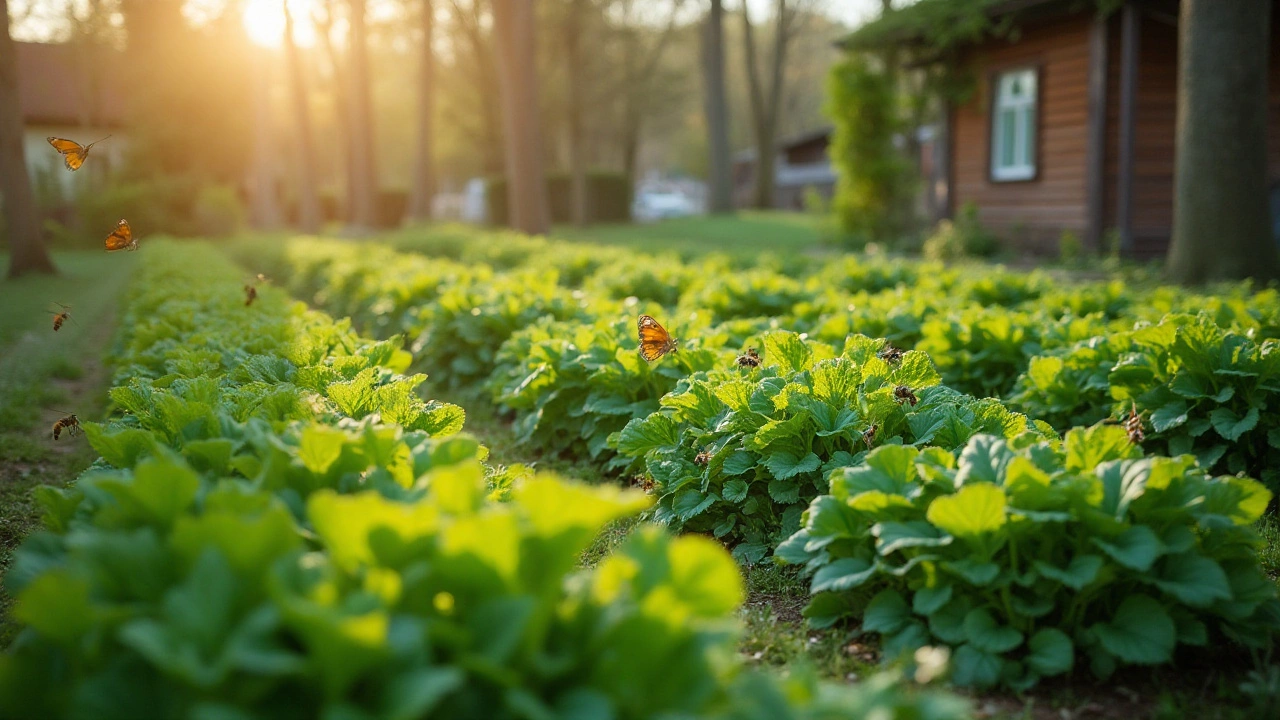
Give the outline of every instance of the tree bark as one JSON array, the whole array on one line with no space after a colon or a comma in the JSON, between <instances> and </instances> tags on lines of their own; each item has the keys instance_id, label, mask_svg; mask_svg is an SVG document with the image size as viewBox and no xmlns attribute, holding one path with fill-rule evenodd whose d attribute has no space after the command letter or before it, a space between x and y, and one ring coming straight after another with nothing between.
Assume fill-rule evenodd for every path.
<instances>
[{"instance_id":1,"label":"tree bark","mask_svg":"<svg viewBox=\"0 0 1280 720\"><path fill-rule=\"evenodd\" d=\"M320 230L322 222L316 187L315 149L303 69L294 37L293 17L287 0L282 0L285 22L285 51L290 79L290 86L296 118L296 135L293 154L296 158L297 182L298 224L303 232L314 233Z\"/></svg>"},{"instance_id":2,"label":"tree bark","mask_svg":"<svg viewBox=\"0 0 1280 720\"><path fill-rule=\"evenodd\" d=\"M742 5L741 16L743 21L745 57L756 149L754 204L756 208L766 209L774 207L777 129L783 90L783 74L790 30L790 16L786 0L778 0L769 88L765 89L759 76L756 43L747 5Z\"/></svg>"},{"instance_id":3,"label":"tree bark","mask_svg":"<svg viewBox=\"0 0 1280 720\"><path fill-rule=\"evenodd\" d=\"M23 140L24 130L22 114L19 102L18 73L15 47L10 34L7 0L0 0L0 200L3 204L4 229L10 249L10 263L7 277L14 278L31 273L55 273L56 269L43 242L38 214L26 162Z\"/></svg>"},{"instance_id":4,"label":"tree bark","mask_svg":"<svg viewBox=\"0 0 1280 720\"><path fill-rule=\"evenodd\" d=\"M349 221L354 201L351 178L353 173L351 162L351 138L347 97L348 96L341 58L331 38L333 22L333 0L325 0L323 14L314 11L312 17L318 37L328 59L331 72L331 88L335 108L334 119L338 143L333 150L336 176L342 189L342 198L335 197L338 217Z\"/></svg>"},{"instance_id":5,"label":"tree bark","mask_svg":"<svg viewBox=\"0 0 1280 720\"><path fill-rule=\"evenodd\" d=\"M422 0L420 9L423 35L419 74L419 99L416 155L406 213L406 222L426 222L432 219L432 201L435 191L434 148L433 135L435 104L435 59L432 41L434 36L434 8L431 0Z\"/></svg>"},{"instance_id":6,"label":"tree bark","mask_svg":"<svg viewBox=\"0 0 1280 720\"><path fill-rule=\"evenodd\" d=\"M495 0L493 7L495 46L498 57L499 82L503 100L509 221L512 227L530 234L544 234L549 228L546 186L542 153L542 133L538 99L534 32L535 16L533 0Z\"/></svg>"},{"instance_id":7,"label":"tree bark","mask_svg":"<svg viewBox=\"0 0 1280 720\"><path fill-rule=\"evenodd\" d=\"M276 141L271 122L269 92L271 63L267 50L257 49L257 68L253 80L253 151L251 213L254 227L263 230L275 230L283 225L277 194Z\"/></svg>"},{"instance_id":8,"label":"tree bark","mask_svg":"<svg viewBox=\"0 0 1280 720\"><path fill-rule=\"evenodd\" d=\"M565 28L565 46L568 75L568 96L567 100L570 185L570 206L571 222L578 227L586 226L589 222L588 207L586 155L585 148L586 59L582 49L585 13L587 0L570 0Z\"/></svg>"},{"instance_id":9,"label":"tree bark","mask_svg":"<svg viewBox=\"0 0 1280 720\"><path fill-rule=\"evenodd\" d=\"M376 227L378 219L378 189L374 153L370 80L368 62L366 19L366 0L348 0L350 9L350 31L348 99L351 137L352 198L351 223L357 231L368 231Z\"/></svg>"},{"instance_id":10,"label":"tree bark","mask_svg":"<svg viewBox=\"0 0 1280 720\"><path fill-rule=\"evenodd\" d=\"M1267 192L1267 82L1270 0L1183 0L1180 8L1179 81L1173 237L1167 267L1171 277L1182 283L1199 283L1211 280L1245 278L1270 279L1280 276L1280 265L1270 223Z\"/></svg>"},{"instance_id":11,"label":"tree bark","mask_svg":"<svg viewBox=\"0 0 1280 720\"><path fill-rule=\"evenodd\" d=\"M722 0L711 0L711 6L704 24L703 39L704 109L707 129L708 149L708 211L713 214L730 213L733 209L727 106L724 75L723 12Z\"/></svg>"}]
</instances>

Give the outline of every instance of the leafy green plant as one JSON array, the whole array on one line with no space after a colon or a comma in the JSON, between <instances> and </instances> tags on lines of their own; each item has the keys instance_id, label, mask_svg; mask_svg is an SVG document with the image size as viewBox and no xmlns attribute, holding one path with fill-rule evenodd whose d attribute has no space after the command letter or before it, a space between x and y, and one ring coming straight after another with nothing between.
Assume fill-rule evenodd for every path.
<instances>
[{"instance_id":1,"label":"leafy green plant","mask_svg":"<svg viewBox=\"0 0 1280 720\"><path fill-rule=\"evenodd\" d=\"M515 413L514 431L518 440L535 445L545 452L596 459L607 470L625 469L636 464L634 458L618 457L608 440L634 418L646 416L659 409L659 399L674 389L678 381L690 373L732 363L732 357L707 348L724 339L722 335L700 336L657 364L646 363L638 354L634 314L615 319L589 324L566 322L540 323L514 334L502 347L497 358L497 366L487 385L496 404ZM672 326L671 331L681 334L682 327Z\"/></svg>"},{"instance_id":2,"label":"leafy green plant","mask_svg":"<svg viewBox=\"0 0 1280 720\"><path fill-rule=\"evenodd\" d=\"M428 368L434 368L447 386L454 388L463 388L483 382L494 370L501 345L517 331L543 318L558 320L578 319L587 320L591 317L582 300L556 284L554 276L528 271L500 277L492 282L450 286L436 301L418 308L415 326L421 330L413 345L414 352L425 356Z\"/></svg>"},{"instance_id":3,"label":"leafy green plant","mask_svg":"<svg viewBox=\"0 0 1280 720\"><path fill-rule=\"evenodd\" d=\"M883 447L868 454L861 464L832 472L830 494L816 498L804 515L804 527L778 548L776 557L812 570L812 601L804 613L817 625L829 625L844 617L861 616L863 631L881 634L886 655L893 656L933 642L953 646L953 680L961 685L1030 687L1044 677L1066 674L1085 663L1102 679L1121 666L1168 663L1178 645L1203 646L1219 631L1235 641L1257 646L1280 627L1280 604L1275 586L1262 571L1256 553L1260 540L1252 525L1263 513L1272 495L1258 482L1241 477L1211 477L1190 458L1143 457L1120 426L1100 425L1070 431L1063 442L976 435L957 455L939 448Z\"/></svg>"},{"instance_id":4,"label":"leafy green plant","mask_svg":"<svg viewBox=\"0 0 1280 720\"><path fill-rule=\"evenodd\" d=\"M967 258L995 256L1001 247L1000 239L983 227L978 217L978 207L971 202L963 206L954 221L948 220L941 221L933 234L924 243L922 253L927 260L950 262Z\"/></svg>"},{"instance_id":5,"label":"leafy green plant","mask_svg":"<svg viewBox=\"0 0 1280 720\"><path fill-rule=\"evenodd\" d=\"M944 387L927 356L914 350L893 361L879 358L885 341L851 335L841 352L823 343L808 342L793 333L778 331L764 336L762 366L693 373L661 401L664 410L628 424L615 441L620 454L643 458L658 497L655 519L683 532L709 532L734 547L735 555L745 562L759 561L779 541L799 527L800 516L812 498L827 491L826 478L832 469L856 464L869 448L885 444L914 444L956 448L981 431L1012 437L1028 430L1026 418L1006 409L996 400L977 400Z\"/></svg>"},{"instance_id":6,"label":"leafy green plant","mask_svg":"<svg viewBox=\"0 0 1280 720\"><path fill-rule=\"evenodd\" d=\"M1280 417L1275 411L1280 400L1280 344L1275 340L1260 341L1221 327L1205 315L1167 315L1160 323L1080 343L1064 352L1034 358L1012 397L1021 408L1058 426L1109 416L1121 419L1132 410L1141 415L1146 430L1143 447L1150 452L1173 455L1194 453L1204 467L1220 472L1245 473L1259 478L1272 489L1280 484Z\"/></svg>"},{"instance_id":7,"label":"leafy green plant","mask_svg":"<svg viewBox=\"0 0 1280 720\"><path fill-rule=\"evenodd\" d=\"M466 436L439 437L461 425L460 408L427 405L411 392L418 379L399 376L409 359L395 342L367 343L324 316L284 303L280 292L267 287L253 306L243 304L239 273L206 247L151 243L122 328L113 399L125 417L85 428L103 459L66 490L46 486L38 492L46 529L22 545L4 582L16 599L14 617L26 626L0 660L0 717L328 717L332 718L751 717L758 707L738 699L732 613L743 597L742 579L727 552L702 537L672 538L657 527L641 527L594 569L580 570L580 556L607 523L635 515L651 502L638 492L576 486L513 468L487 481L480 444ZM964 717L964 703L932 693L909 693L888 675L866 690L842 690L803 679L752 678L752 690L784 716L800 720L861 711L894 714L925 711L942 720ZM425 410L457 422L417 430Z\"/></svg>"}]
</instances>

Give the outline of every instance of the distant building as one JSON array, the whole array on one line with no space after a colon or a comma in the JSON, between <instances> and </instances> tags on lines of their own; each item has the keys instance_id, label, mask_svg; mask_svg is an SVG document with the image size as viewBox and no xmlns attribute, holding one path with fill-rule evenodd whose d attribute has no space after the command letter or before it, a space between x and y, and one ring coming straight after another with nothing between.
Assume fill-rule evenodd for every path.
<instances>
[{"instance_id":1,"label":"distant building","mask_svg":"<svg viewBox=\"0 0 1280 720\"><path fill-rule=\"evenodd\" d=\"M968 70L977 87L966 102L950 109L936 142L945 213L971 203L977 207L980 221L1025 251L1053 253L1063 232L1070 231L1096 248L1113 232L1126 254L1147 258L1167 252L1173 221L1175 126L1178 97L1178 0L1119 0L1113 13L1101 14L1097 3L1074 0L993 0L985 10L991 19L1016 31L969 42L939 61ZM892 30L869 23L843 42L850 48L917 42L923 37L911 18L927 23L944 0L921 0L896 12ZM1270 103L1270 143L1259 151L1267 154L1272 181L1280 180L1280 3L1271 12Z\"/></svg>"},{"instance_id":2,"label":"distant building","mask_svg":"<svg viewBox=\"0 0 1280 720\"><path fill-rule=\"evenodd\" d=\"M804 209L804 197L809 188L815 191L825 200L830 200L834 190L835 174L828 156L832 129L827 127L785 139L777 143L773 208L799 210ZM733 200L736 207L750 207L754 200L756 169L756 151L748 148L733 155Z\"/></svg>"},{"instance_id":3,"label":"distant building","mask_svg":"<svg viewBox=\"0 0 1280 720\"><path fill-rule=\"evenodd\" d=\"M93 148L89 160L80 172L105 172L122 161L126 147L124 94L128 91L123 80L124 54L112 49L82 44L15 43L19 92L24 128L24 146L28 169L38 190L49 191L51 183L68 192L72 189L72 174L65 169L61 158L46 141L49 136L63 137L86 145L110 134L112 139Z\"/></svg>"}]
</instances>

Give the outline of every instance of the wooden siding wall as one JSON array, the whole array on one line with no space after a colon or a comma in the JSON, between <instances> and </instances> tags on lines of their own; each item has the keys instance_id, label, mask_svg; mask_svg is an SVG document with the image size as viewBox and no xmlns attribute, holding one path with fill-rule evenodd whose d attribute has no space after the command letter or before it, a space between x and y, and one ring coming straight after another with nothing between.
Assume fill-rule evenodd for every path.
<instances>
[{"instance_id":1,"label":"wooden siding wall","mask_svg":"<svg viewBox=\"0 0 1280 720\"><path fill-rule=\"evenodd\" d=\"M1023 252L1056 253L1058 238L1065 229L1086 236L1088 30L1093 14L1083 13L1065 20L1024 28L1016 44L998 40L970 50L966 58L978 82L975 97L955 111L953 164L954 212L970 201L979 206L981 220ZM1177 110L1178 30L1174 22L1177 3L1148 1L1158 12L1140 14L1133 180L1131 214L1134 256L1157 257L1166 253L1172 231ZM1041 98L1038 179L1028 182L994 183L989 180L990 112L992 74L1002 69L1028 65L1039 65ZM1103 209L1104 233L1116 229L1119 167L1121 24L1117 15L1109 26ZM1272 6L1269 100L1268 166L1271 183L1280 183L1280 0Z\"/></svg>"},{"instance_id":2,"label":"wooden siding wall","mask_svg":"<svg viewBox=\"0 0 1280 720\"><path fill-rule=\"evenodd\" d=\"M1132 212L1133 255L1140 257L1161 256L1167 249L1172 226L1174 156L1177 101L1177 28L1166 21L1139 13L1139 46L1133 169ZM1113 22L1110 31L1106 135L1108 139L1104 201L1104 225L1107 230L1116 228L1119 163L1119 135L1121 35L1119 22Z\"/></svg>"},{"instance_id":3,"label":"wooden siding wall","mask_svg":"<svg viewBox=\"0 0 1280 720\"><path fill-rule=\"evenodd\" d=\"M971 49L965 58L978 81L975 94L967 103L956 108L952 148L953 208L958 212L967 202L977 204L981 222L1022 249L1042 253L1056 252L1058 240L1065 229L1084 237L1087 221L1086 194L1086 161L1088 109L1088 35L1092 14L1083 14L1044 25L1024 28L1016 42L997 41ZM993 75L1001 70L1037 66L1040 98L1037 178L1027 182L992 182L989 175L990 117Z\"/></svg>"}]
</instances>

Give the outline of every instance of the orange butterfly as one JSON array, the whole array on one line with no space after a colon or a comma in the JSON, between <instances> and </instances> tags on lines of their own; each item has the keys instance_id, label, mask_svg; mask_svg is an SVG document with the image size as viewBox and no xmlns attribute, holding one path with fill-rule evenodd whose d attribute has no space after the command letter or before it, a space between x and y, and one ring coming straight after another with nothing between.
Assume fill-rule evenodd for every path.
<instances>
[{"instance_id":1,"label":"orange butterfly","mask_svg":"<svg viewBox=\"0 0 1280 720\"><path fill-rule=\"evenodd\" d=\"M128 222L122 218L118 223L115 230L105 239L105 248L107 252L112 252L122 250L136 251L139 242L134 237Z\"/></svg>"},{"instance_id":2,"label":"orange butterfly","mask_svg":"<svg viewBox=\"0 0 1280 720\"><path fill-rule=\"evenodd\" d=\"M652 363L668 353L676 351L678 341L671 336L654 318L648 315L641 315L638 320L639 352L646 361Z\"/></svg>"},{"instance_id":3,"label":"orange butterfly","mask_svg":"<svg viewBox=\"0 0 1280 720\"><path fill-rule=\"evenodd\" d=\"M90 148L112 136L109 135L86 146L82 146L73 141L55 137L48 137L47 140L52 147L64 156L64 162L68 170L73 171L78 170L83 164L89 153Z\"/></svg>"}]
</instances>

